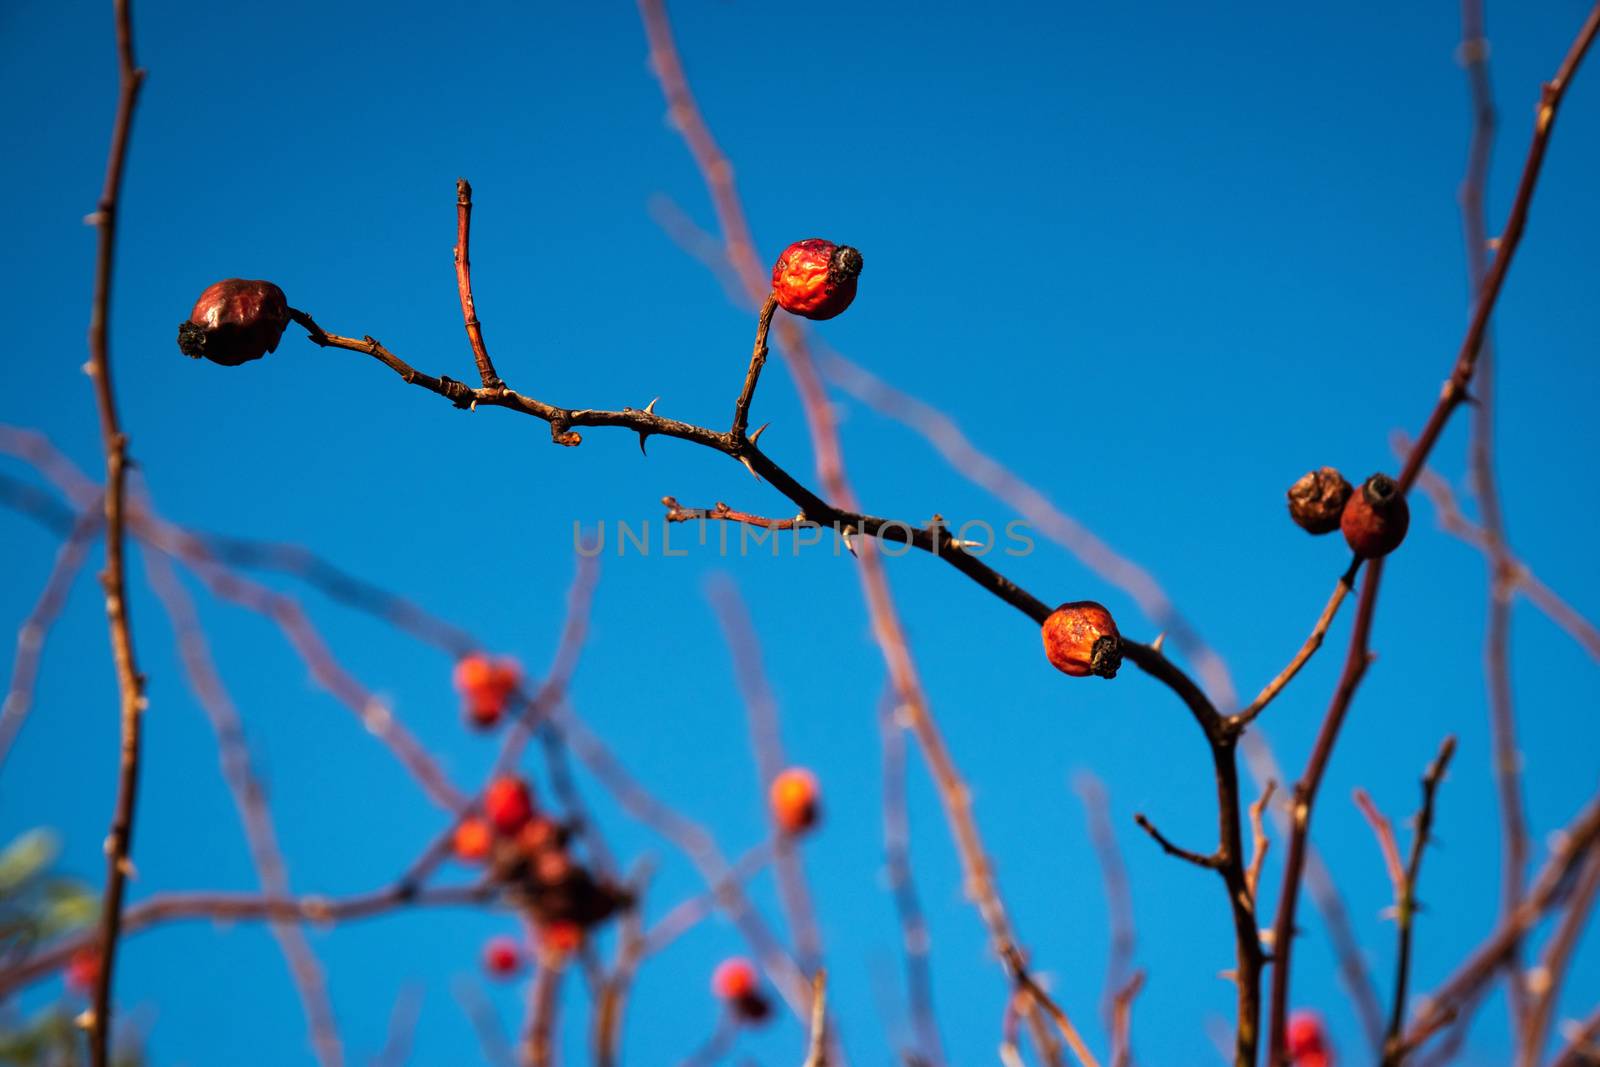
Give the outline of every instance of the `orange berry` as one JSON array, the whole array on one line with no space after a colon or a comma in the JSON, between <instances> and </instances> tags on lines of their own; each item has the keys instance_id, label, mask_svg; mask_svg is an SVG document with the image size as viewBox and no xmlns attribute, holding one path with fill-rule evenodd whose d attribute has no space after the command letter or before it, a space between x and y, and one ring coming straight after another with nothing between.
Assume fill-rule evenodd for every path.
<instances>
[{"instance_id":1,"label":"orange berry","mask_svg":"<svg viewBox=\"0 0 1600 1067\"><path fill-rule=\"evenodd\" d=\"M843 312L854 299L863 262L860 252L849 246L838 246L826 240L813 238L793 243L778 258L772 273L772 289L779 306L794 314L815 320L829 319Z\"/></svg>"},{"instance_id":2,"label":"orange berry","mask_svg":"<svg viewBox=\"0 0 1600 1067\"><path fill-rule=\"evenodd\" d=\"M521 949L514 939L504 936L499 936L489 940L484 947L483 964L486 971L493 977L503 978L512 976L520 970L523 961Z\"/></svg>"},{"instance_id":3,"label":"orange berry","mask_svg":"<svg viewBox=\"0 0 1600 1067\"><path fill-rule=\"evenodd\" d=\"M480 653L471 653L461 658L457 663L452 674L452 681L455 688L464 695L482 689L488 685L493 677L494 667L488 657Z\"/></svg>"},{"instance_id":4,"label":"orange berry","mask_svg":"<svg viewBox=\"0 0 1600 1067\"><path fill-rule=\"evenodd\" d=\"M498 832L507 836L514 836L533 818L534 810L531 794L526 784L518 778L507 776L491 782L484 795L484 810L489 821Z\"/></svg>"},{"instance_id":5,"label":"orange berry","mask_svg":"<svg viewBox=\"0 0 1600 1067\"><path fill-rule=\"evenodd\" d=\"M493 831L488 823L483 819L469 816L458 824L453 834L452 843L454 853L462 862L473 863L481 861L489 855L493 842Z\"/></svg>"},{"instance_id":6,"label":"orange berry","mask_svg":"<svg viewBox=\"0 0 1600 1067\"><path fill-rule=\"evenodd\" d=\"M1047 658L1060 671L1074 677L1096 675L1106 678L1114 677L1121 664L1122 652L1120 635L1109 611L1100 604L1090 601L1064 603L1048 617L1042 627L1042 636Z\"/></svg>"},{"instance_id":7,"label":"orange berry","mask_svg":"<svg viewBox=\"0 0 1600 1067\"><path fill-rule=\"evenodd\" d=\"M536 855L560 844L561 828L552 820L544 816L536 815L517 832L517 843L522 850L531 855Z\"/></svg>"},{"instance_id":8,"label":"orange berry","mask_svg":"<svg viewBox=\"0 0 1600 1067\"><path fill-rule=\"evenodd\" d=\"M755 968L749 960L742 957L731 957L721 962L713 972L711 986L713 994L721 1000L731 1002L754 996L758 991L758 980Z\"/></svg>"},{"instance_id":9,"label":"orange berry","mask_svg":"<svg viewBox=\"0 0 1600 1067\"><path fill-rule=\"evenodd\" d=\"M480 653L472 653L459 660L453 672L453 684L461 695L470 721L479 728L487 728L497 724L504 712L508 701L522 683L521 668L511 659L492 660Z\"/></svg>"},{"instance_id":10,"label":"orange berry","mask_svg":"<svg viewBox=\"0 0 1600 1067\"><path fill-rule=\"evenodd\" d=\"M819 787L815 776L805 768L793 767L784 770L774 777L769 790L769 799L774 819L780 828L788 834L798 834L813 827L820 815Z\"/></svg>"}]
</instances>

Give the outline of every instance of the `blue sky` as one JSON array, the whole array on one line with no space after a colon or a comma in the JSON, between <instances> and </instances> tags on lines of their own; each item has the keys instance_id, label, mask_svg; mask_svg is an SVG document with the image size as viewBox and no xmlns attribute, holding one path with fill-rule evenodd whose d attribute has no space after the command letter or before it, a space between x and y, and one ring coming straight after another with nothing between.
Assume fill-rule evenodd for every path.
<instances>
[{"instance_id":1,"label":"blue sky","mask_svg":"<svg viewBox=\"0 0 1600 1067\"><path fill-rule=\"evenodd\" d=\"M1284 520L1281 492L1304 469L1329 462L1355 478L1392 466L1389 431L1418 429L1456 352L1466 312L1456 195L1469 128L1454 4L1013 6L815 4L780 11L762 4L678 4L675 29L703 108L732 162L763 257L813 234L856 244L868 261L855 307L817 332L839 350L952 415L989 450L1158 577L1251 690L1279 669L1313 620L1345 557ZM136 10L139 57L149 71L126 178L112 351L133 455L162 513L194 527L298 543L455 621L538 671L553 652L570 577L573 525L657 520L661 495L783 514L789 505L727 461L684 445L593 431L578 450L552 449L543 425L502 412L459 413L362 358L288 338L274 357L234 370L183 360L171 337L200 288L220 276L270 277L332 331L375 335L428 372L470 377L451 270L456 176L477 189L473 259L479 315L502 374L519 390L569 406L637 406L720 426L747 359L753 318L651 220L653 196L715 225L698 173L669 125L633 5L144 4ZM1205 1062L1207 1021L1231 1014L1231 932L1214 880L1161 855L1130 824L1136 810L1198 848L1215 832L1206 750L1176 699L1132 669L1112 683L1066 680L1046 665L1028 621L928 558L909 556L888 566L934 708L968 779L1005 893L1038 966L1103 1051L1097 1008L1107 944L1103 891L1070 777L1087 768L1106 782L1132 879L1146 989L1135 1008L1136 1048L1149 1063ZM694 548L685 558L607 554L573 704L643 779L739 853L764 832L743 712L703 583L729 572L751 604L793 758L815 767L827 791L828 827L807 846L841 1023L855 1063L885 1062L904 1025L892 902L882 888L876 705L885 683L850 564L830 553L724 559ZM1360 784L1397 820L1415 805L1417 776L1447 731L1462 741L1424 873L1417 987L1428 989L1491 927L1499 853L1481 670L1484 565L1418 502L1410 541L1387 569L1371 670L1331 768L1315 830L1386 992L1394 953L1383 865L1348 793ZM91 394L81 370L94 236L82 223L98 192L115 89L109 15L102 4L24 2L0 9L0 207L7 236L1 421L42 429L87 470L100 463ZM1600 366L1593 328L1600 78L1586 70L1568 95L1524 244L1495 321L1502 358L1499 461L1515 550L1580 610L1600 611L1600 577L1584 544L1600 517L1588 480ZM265 772L296 889L340 895L384 884L439 830L442 818L261 619L202 596L201 611ZM266 931L190 924L131 940L118 986L122 1003L143 1013L156 1063L309 1062L300 1008ZM115 766L114 688L97 594L86 575L49 640L36 709L0 780L0 838L46 824L64 835L66 868L96 880ZM141 577L132 606L152 701L134 893L255 884L206 724L183 682L170 632ZM414 1063L466 1062L477 1047L450 988L506 917L419 913L314 934L352 1061L376 1051L401 988L424 989ZM1596 789L1600 671L1562 632L1519 602L1512 647L1530 818L1539 844ZM913 851L932 926L937 1003L954 1062L991 1057L1004 998L923 768L912 764ZM465 786L484 773L493 745L461 729L446 657L305 592L302 597L344 664L392 705ZM897 424L839 398L850 472L869 511L909 518L1013 518ZM1538 93L1584 16L1583 4L1564 1L1489 11L1502 129L1490 192L1491 219L1505 214ZM676 1062L715 1025L705 978L739 940L714 921L644 968L628 1021L633 1063ZM1133 636L1155 636L1127 599L1045 542L1003 568L1044 600L1103 599ZM1301 765L1332 686L1348 622L1262 723L1286 765ZM42 584L56 544L28 520L1 513L0 623L20 623ZM1356 1022L1310 914L1294 985L1358 1062ZM795 392L776 362L755 403L766 449L809 480L812 461ZM651 915L695 890L691 869L587 784L619 854L660 856ZM1507 1022L1499 999L1485 1007L1463 1062L1505 1062ZM1600 985L1600 952L1581 948L1561 1013L1586 1014ZM785 1020L742 1045L766 1063L797 1055L800 1028ZM1458 418L1436 452L1439 470L1464 492L1465 421ZM585 1048L587 1012L573 1002L563 1034L573 1059ZM519 988L492 993L509 1027L521 1021Z\"/></svg>"}]
</instances>

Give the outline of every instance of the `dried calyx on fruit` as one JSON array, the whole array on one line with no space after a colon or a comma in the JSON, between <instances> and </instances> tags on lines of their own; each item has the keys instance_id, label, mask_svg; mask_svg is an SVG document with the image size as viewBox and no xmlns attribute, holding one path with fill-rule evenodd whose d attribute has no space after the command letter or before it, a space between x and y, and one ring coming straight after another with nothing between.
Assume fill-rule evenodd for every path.
<instances>
[{"instance_id":1,"label":"dried calyx on fruit","mask_svg":"<svg viewBox=\"0 0 1600 1067\"><path fill-rule=\"evenodd\" d=\"M1352 492L1351 486L1335 467L1323 467L1304 474L1289 488L1287 495L1289 514L1294 522L1309 533L1319 535L1331 532L1339 527L1342 513Z\"/></svg>"},{"instance_id":2,"label":"dried calyx on fruit","mask_svg":"<svg viewBox=\"0 0 1600 1067\"><path fill-rule=\"evenodd\" d=\"M818 238L793 242L779 257L772 272L772 291L778 305L793 314L815 320L830 319L843 312L851 303L856 295L858 279L863 266L863 257L857 249Z\"/></svg>"},{"instance_id":3,"label":"dried calyx on fruit","mask_svg":"<svg viewBox=\"0 0 1600 1067\"><path fill-rule=\"evenodd\" d=\"M1109 679L1115 676L1122 662L1122 644L1119 632L1111 615L1105 607L1093 601L1063 603L1047 618L1042 627L1042 636L1047 658L1060 671L1074 677L1093 675Z\"/></svg>"},{"instance_id":4,"label":"dried calyx on fruit","mask_svg":"<svg viewBox=\"0 0 1600 1067\"><path fill-rule=\"evenodd\" d=\"M1409 506L1397 482L1386 474L1378 473L1366 480L1358 491L1352 493L1342 513L1341 528L1349 547L1359 556L1371 559L1387 555L1402 543L1409 525Z\"/></svg>"},{"instance_id":5,"label":"dried calyx on fruit","mask_svg":"<svg viewBox=\"0 0 1600 1067\"><path fill-rule=\"evenodd\" d=\"M276 285L267 281L232 278L217 282L206 288L196 302L189 318L178 327L178 346L183 353L193 358L204 358L225 366L234 366L260 358L275 350L290 319L288 306L283 291Z\"/></svg>"}]
</instances>

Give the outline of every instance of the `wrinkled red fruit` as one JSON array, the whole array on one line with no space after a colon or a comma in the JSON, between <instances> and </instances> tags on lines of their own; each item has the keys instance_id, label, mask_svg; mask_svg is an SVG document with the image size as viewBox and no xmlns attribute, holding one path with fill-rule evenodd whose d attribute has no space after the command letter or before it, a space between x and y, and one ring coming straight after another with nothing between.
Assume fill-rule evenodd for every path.
<instances>
[{"instance_id":1,"label":"wrinkled red fruit","mask_svg":"<svg viewBox=\"0 0 1600 1067\"><path fill-rule=\"evenodd\" d=\"M275 350L289 321L288 306L283 291L272 282L234 278L217 282L205 289L196 303L188 320L179 325L178 346L183 353L193 358L205 358L222 365L233 366L258 359Z\"/></svg>"},{"instance_id":2,"label":"wrinkled red fruit","mask_svg":"<svg viewBox=\"0 0 1600 1067\"><path fill-rule=\"evenodd\" d=\"M1047 658L1057 669L1070 676L1079 677L1091 675L1107 678L1115 677L1122 661L1122 645L1119 632L1109 611L1095 601L1064 603L1048 617L1042 628L1042 636Z\"/></svg>"},{"instance_id":3,"label":"wrinkled red fruit","mask_svg":"<svg viewBox=\"0 0 1600 1067\"><path fill-rule=\"evenodd\" d=\"M815 320L825 320L837 316L849 306L856 295L858 278L863 266L862 254L853 247L836 245L826 240L814 238L792 243L778 258L772 273L772 289L778 304L790 313Z\"/></svg>"},{"instance_id":4,"label":"wrinkled red fruit","mask_svg":"<svg viewBox=\"0 0 1600 1067\"><path fill-rule=\"evenodd\" d=\"M1309 533L1316 535L1326 534L1339 527L1343 511L1353 490L1337 469L1329 466L1308 472L1289 488L1287 495L1289 513L1294 522Z\"/></svg>"},{"instance_id":5,"label":"wrinkled red fruit","mask_svg":"<svg viewBox=\"0 0 1600 1067\"><path fill-rule=\"evenodd\" d=\"M1379 473L1371 476L1358 491L1352 493L1342 513L1341 528L1347 542L1356 555L1370 559L1387 555L1403 543L1409 524L1409 506L1397 483L1387 475Z\"/></svg>"},{"instance_id":6,"label":"wrinkled red fruit","mask_svg":"<svg viewBox=\"0 0 1600 1067\"><path fill-rule=\"evenodd\" d=\"M496 978L504 978L512 976L520 970L522 963L522 953L516 941L510 937L500 936L491 939L485 946L483 956L483 964L487 973Z\"/></svg>"},{"instance_id":7,"label":"wrinkled red fruit","mask_svg":"<svg viewBox=\"0 0 1600 1067\"><path fill-rule=\"evenodd\" d=\"M519 779L512 777L502 777L491 782L484 794L484 808L487 818L497 831L506 836L516 835L530 820L534 813L531 795L526 784Z\"/></svg>"},{"instance_id":8,"label":"wrinkled red fruit","mask_svg":"<svg viewBox=\"0 0 1600 1067\"><path fill-rule=\"evenodd\" d=\"M1307 1011L1299 1011L1292 1015L1288 1024L1286 1036L1286 1045L1293 1067L1332 1067L1333 1061L1331 1049L1323 1022L1317 1014Z\"/></svg>"}]
</instances>

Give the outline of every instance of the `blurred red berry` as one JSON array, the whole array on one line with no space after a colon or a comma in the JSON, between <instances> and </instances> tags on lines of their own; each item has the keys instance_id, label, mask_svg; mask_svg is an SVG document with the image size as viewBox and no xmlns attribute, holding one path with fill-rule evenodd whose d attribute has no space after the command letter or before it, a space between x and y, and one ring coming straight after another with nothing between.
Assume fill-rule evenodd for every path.
<instances>
[{"instance_id":1,"label":"blurred red berry","mask_svg":"<svg viewBox=\"0 0 1600 1067\"><path fill-rule=\"evenodd\" d=\"M848 307L856 295L858 278L863 265L862 253L849 246L838 246L829 241L814 238L795 242L783 251L772 270L772 289L779 306L794 314L814 320L825 320L837 316Z\"/></svg>"},{"instance_id":2,"label":"blurred red berry","mask_svg":"<svg viewBox=\"0 0 1600 1067\"><path fill-rule=\"evenodd\" d=\"M179 325L178 342L181 352L193 358L205 358L224 366L234 366L260 358L275 350L289 321L288 307L283 291L272 282L233 278L217 282L205 289L195 304L188 320Z\"/></svg>"},{"instance_id":3,"label":"blurred red berry","mask_svg":"<svg viewBox=\"0 0 1600 1067\"><path fill-rule=\"evenodd\" d=\"M521 969L523 959L522 952L517 942L511 937L499 936L487 941L483 954L483 964L487 973L493 977L504 978L514 975Z\"/></svg>"},{"instance_id":4,"label":"blurred red berry","mask_svg":"<svg viewBox=\"0 0 1600 1067\"><path fill-rule=\"evenodd\" d=\"M1068 676L1081 677L1093 674L1105 678L1113 678L1121 665L1122 653L1120 634L1109 611L1097 602L1083 601L1063 604L1048 617L1042 627L1043 642L1049 662Z\"/></svg>"},{"instance_id":5,"label":"blurred red berry","mask_svg":"<svg viewBox=\"0 0 1600 1067\"><path fill-rule=\"evenodd\" d=\"M820 789L815 776L806 768L795 767L786 769L773 778L769 792L769 799L774 819L783 831L792 835L801 833L813 827L818 820L820 812Z\"/></svg>"},{"instance_id":6,"label":"blurred red berry","mask_svg":"<svg viewBox=\"0 0 1600 1067\"><path fill-rule=\"evenodd\" d=\"M552 819L537 814L517 832L517 845L529 855L537 855L559 845L561 841L561 829Z\"/></svg>"},{"instance_id":7,"label":"blurred red berry","mask_svg":"<svg viewBox=\"0 0 1600 1067\"><path fill-rule=\"evenodd\" d=\"M1286 1038L1287 1051L1294 1067L1333 1067L1333 1058L1324 1023L1318 1014L1308 1011L1297 1011L1291 1017L1288 1024Z\"/></svg>"},{"instance_id":8,"label":"blurred red berry","mask_svg":"<svg viewBox=\"0 0 1600 1067\"><path fill-rule=\"evenodd\" d=\"M530 820L534 813L530 791L524 782L514 777L503 777L491 782L484 795L484 808L488 820L499 833L508 836L516 835Z\"/></svg>"},{"instance_id":9,"label":"blurred red berry","mask_svg":"<svg viewBox=\"0 0 1600 1067\"><path fill-rule=\"evenodd\" d=\"M566 955L576 951L582 946L585 935L582 927L576 923L568 921L555 921L539 926L540 943L547 952Z\"/></svg>"},{"instance_id":10,"label":"blurred red berry","mask_svg":"<svg viewBox=\"0 0 1600 1067\"><path fill-rule=\"evenodd\" d=\"M469 817L460 822L455 829L452 840L453 851L457 858L466 863L475 863L483 860L489 855L493 842L493 830L483 818Z\"/></svg>"},{"instance_id":11,"label":"blurred red berry","mask_svg":"<svg viewBox=\"0 0 1600 1067\"><path fill-rule=\"evenodd\" d=\"M717 969L711 972L711 991L718 999L731 1001L750 996L756 992L756 966L742 956L731 956L717 965Z\"/></svg>"},{"instance_id":12,"label":"blurred red berry","mask_svg":"<svg viewBox=\"0 0 1600 1067\"><path fill-rule=\"evenodd\" d=\"M65 967L65 983L70 990L85 995L92 993L99 980L100 970L100 956L97 948L85 946L73 952Z\"/></svg>"},{"instance_id":13,"label":"blurred red berry","mask_svg":"<svg viewBox=\"0 0 1600 1067\"><path fill-rule=\"evenodd\" d=\"M514 661L507 659L493 660L479 653L472 653L462 658L457 664L453 673L453 684L462 697L465 710L470 721L479 728L488 728L497 724L503 715L509 700L521 684L522 677L520 668Z\"/></svg>"}]
</instances>

